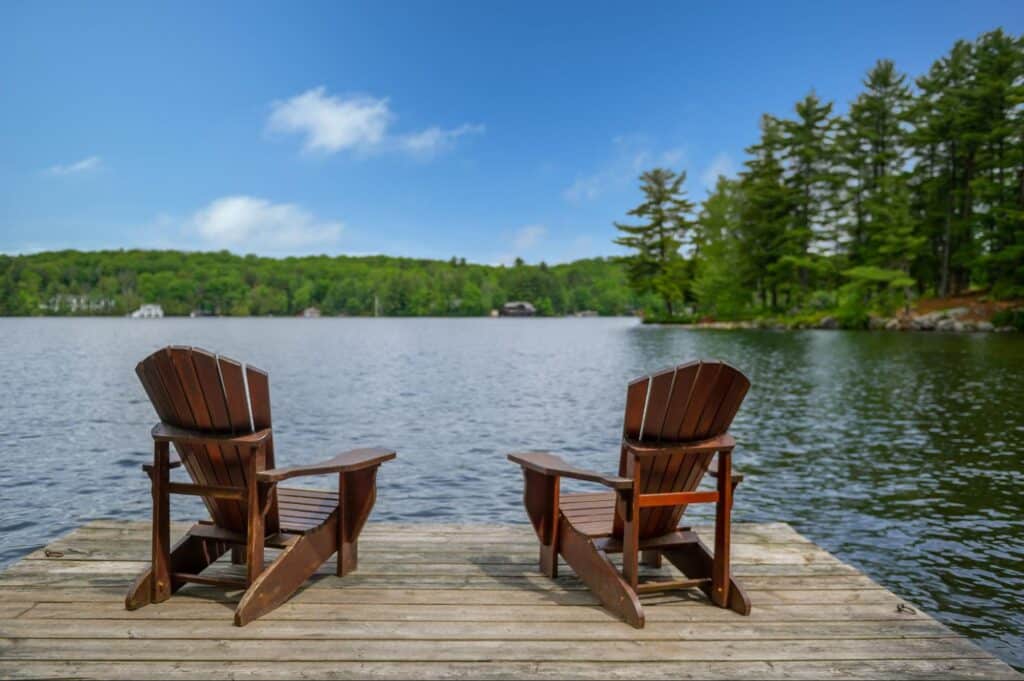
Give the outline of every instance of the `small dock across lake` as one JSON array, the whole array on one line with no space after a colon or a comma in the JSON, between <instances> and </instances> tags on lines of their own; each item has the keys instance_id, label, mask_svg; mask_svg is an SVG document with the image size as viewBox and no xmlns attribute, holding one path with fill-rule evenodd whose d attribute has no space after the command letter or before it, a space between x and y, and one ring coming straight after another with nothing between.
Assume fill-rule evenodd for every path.
<instances>
[{"instance_id":1,"label":"small dock across lake","mask_svg":"<svg viewBox=\"0 0 1024 681\"><path fill-rule=\"evenodd\" d=\"M556 581L540 576L536 566L537 542L529 526L369 523L361 538L359 571L342 579L334 576L333 559L293 600L245 628L231 625L236 593L190 584L169 601L128 613L122 599L131 579L145 566L149 551L149 525L135 522L96 521L79 528L0 573L0 678L357 678L771 678L1023 678L1008 666L782 524L736 524L733 531L734 572L749 590L754 610L749 618L711 606L697 590L644 597L647 627L639 631L609 615L566 567ZM238 573L242 569L221 560L209 570ZM187 526L177 523L171 533L182 534ZM696 528L710 542L710 528Z\"/></svg>"}]
</instances>

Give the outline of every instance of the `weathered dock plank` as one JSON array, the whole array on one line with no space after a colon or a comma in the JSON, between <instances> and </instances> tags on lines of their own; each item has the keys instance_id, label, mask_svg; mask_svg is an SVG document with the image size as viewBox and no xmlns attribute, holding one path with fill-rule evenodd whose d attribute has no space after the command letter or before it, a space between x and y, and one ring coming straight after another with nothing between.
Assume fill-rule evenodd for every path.
<instances>
[{"instance_id":1,"label":"weathered dock plank","mask_svg":"<svg viewBox=\"0 0 1024 681\"><path fill-rule=\"evenodd\" d=\"M782 524L736 525L734 533L735 573L742 576L755 606L749 618L708 605L702 593L692 591L644 597L648 626L639 631L611 617L567 569L556 581L540 576L536 568L537 547L527 526L371 524L361 539L359 572L339 580L330 563L288 603L244 629L232 626L231 615L239 593L192 585L168 602L130 612L123 609L123 594L131 577L147 563L149 531L145 523L98 521L77 529L0 573L0 678L26 678L298 678L674 678L1021 678L1014 670ZM210 570L237 574L240 569L223 560ZM711 528L696 528L707 537Z\"/></svg>"}]
</instances>

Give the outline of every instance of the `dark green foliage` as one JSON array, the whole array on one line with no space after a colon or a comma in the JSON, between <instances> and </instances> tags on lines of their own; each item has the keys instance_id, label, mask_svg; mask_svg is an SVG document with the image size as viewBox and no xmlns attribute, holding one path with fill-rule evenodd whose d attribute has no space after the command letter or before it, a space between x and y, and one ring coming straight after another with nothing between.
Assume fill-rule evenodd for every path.
<instances>
[{"instance_id":1,"label":"dark green foliage","mask_svg":"<svg viewBox=\"0 0 1024 681\"><path fill-rule=\"evenodd\" d=\"M808 319L828 308L845 328L865 327L871 312L889 314L909 305L915 295L951 296L975 287L989 287L994 298L1024 297L1024 41L996 29L972 42L960 41L911 86L890 60L879 60L864 77L864 88L844 115L834 116L832 103L820 101L813 91L796 104L792 118L762 117L759 141L748 148L745 167L736 180L721 179L705 201L694 229L694 249L685 262L674 240L673 267L655 268L651 258L635 258L632 272L637 290L669 290L665 277L676 277L674 297L695 299L698 314L724 318ZM660 205L652 196L670 197L670 177L660 178L642 175L647 201L637 211ZM643 234L657 234L657 220L651 220Z\"/></svg>"},{"instance_id":2,"label":"dark green foliage","mask_svg":"<svg viewBox=\"0 0 1024 681\"><path fill-rule=\"evenodd\" d=\"M461 316L485 315L509 300L532 301L541 315L561 315L589 309L603 315L629 314L645 302L631 293L623 264L609 259L596 258L557 265L519 265L509 268L467 264L465 260L437 261L384 257L315 256L279 259L218 253L131 250L90 252L64 251L12 257L0 255L0 315L80 314L125 314L145 302L160 303L168 315L187 315L193 310L222 315L295 315L311 305L320 308L324 315Z\"/></svg>"},{"instance_id":3,"label":"dark green foliage","mask_svg":"<svg viewBox=\"0 0 1024 681\"><path fill-rule=\"evenodd\" d=\"M751 294L740 275L746 265L745 258L740 247L740 236L738 228L740 218L739 183L719 176L715 189L704 203L698 221L695 243L695 274L692 286L694 296L700 309L718 319L733 319L742 315L751 302Z\"/></svg>"},{"instance_id":4,"label":"dark green foliage","mask_svg":"<svg viewBox=\"0 0 1024 681\"><path fill-rule=\"evenodd\" d=\"M1002 310L993 315L992 322L996 327L1003 327L1007 326L1012 327L1018 331L1024 331L1024 308L1010 309Z\"/></svg>"}]
</instances>

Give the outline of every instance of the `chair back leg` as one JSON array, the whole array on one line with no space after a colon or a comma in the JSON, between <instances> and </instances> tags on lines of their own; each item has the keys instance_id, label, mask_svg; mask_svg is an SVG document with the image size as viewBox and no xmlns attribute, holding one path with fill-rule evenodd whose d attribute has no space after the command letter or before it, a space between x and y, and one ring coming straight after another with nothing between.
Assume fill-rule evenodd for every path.
<instances>
[{"instance_id":1,"label":"chair back leg","mask_svg":"<svg viewBox=\"0 0 1024 681\"><path fill-rule=\"evenodd\" d=\"M172 592L169 514L169 442L155 442L154 447L154 465L151 472L153 507L152 524L152 576L150 582L151 593L150 602L155 603L167 600Z\"/></svg>"},{"instance_id":2,"label":"chair back leg","mask_svg":"<svg viewBox=\"0 0 1024 681\"><path fill-rule=\"evenodd\" d=\"M716 518L714 560L712 570L712 601L722 607L728 607L730 600L730 550L732 497L733 486L731 472L731 452L723 451L719 453L719 474L717 480L719 498L716 504Z\"/></svg>"}]
</instances>

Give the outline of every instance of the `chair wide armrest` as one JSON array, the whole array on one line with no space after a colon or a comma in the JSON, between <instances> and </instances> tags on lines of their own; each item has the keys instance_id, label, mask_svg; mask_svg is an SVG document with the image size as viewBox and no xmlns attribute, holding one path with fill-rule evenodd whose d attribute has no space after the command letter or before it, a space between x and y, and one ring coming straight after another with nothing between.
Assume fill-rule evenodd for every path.
<instances>
[{"instance_id":1,"label":"chair wide armrest","mask_svg":"<svg viewBox=\"0 0 1024 681\"><path fill-rule=\"evenodd\" d=\"M172 442L180 444L199 445L211 444L216 445L229 445L254 447L259 445L271 436L272 430L268 428L245 434L238 434L193 430L181 428L161 422L154 426L151 432L154 441Z\"/></svg>"},{"instance_id":2,"label":"chair wide armrest","mask_svg":"<svg viewBox=\"0 0 1024 681\"><path fill-rule=\"evenodd\" d=\"M256 477L260 482L269 483L277 483L294 477L336 473L343 473L352 472L379 465L384 462L396 458L396 451L378 447L355 449L345 452L323 462L308 465L278 468L259 472Z\"/></svg>"},{"instance_id":3,"label":"chair wide armrest","mask_svg":"<svg viewBox=\"0 0 1024 681\"><path fill-rule=\"evenodd\" d=\"M545 452L508 453L509 460L520 465L524 468L544 475L565 477L598 483L616 490L631 490L633 486L633 479L607 475L597 472L572 467L559 456Z\"/></svg>"}]
</instances>

